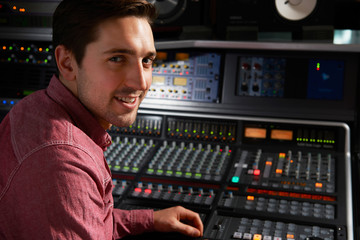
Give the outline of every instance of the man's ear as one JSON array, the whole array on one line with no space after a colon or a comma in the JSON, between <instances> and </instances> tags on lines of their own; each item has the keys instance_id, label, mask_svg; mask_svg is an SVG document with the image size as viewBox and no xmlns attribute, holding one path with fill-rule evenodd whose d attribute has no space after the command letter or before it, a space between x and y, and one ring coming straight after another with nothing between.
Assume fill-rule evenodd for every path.
<instances>
[{"instance_id":1,"label":"man's ear","mask_svg":"<svg viewBox=\"0 0 360 240\"><path fill-rule=\"evenodd\" d=\"M64 45L58 45L55 50L55 56L60 75L65 79L69 81L73 81L76 80L77 64L74 56L71 51L67 49Z\"/></svg>"}]
</instances>

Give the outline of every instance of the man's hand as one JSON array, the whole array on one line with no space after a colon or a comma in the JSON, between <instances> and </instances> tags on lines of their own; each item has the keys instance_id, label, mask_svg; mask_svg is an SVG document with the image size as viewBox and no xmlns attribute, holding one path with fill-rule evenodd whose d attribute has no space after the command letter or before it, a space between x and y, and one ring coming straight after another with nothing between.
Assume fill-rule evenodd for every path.
<instances>
[{"instance_id":1,"label":"man's hand","mask_svg":"<svg viewBox=\"0 0 360 240\"><path fill-rule=\"evenodd\" d=\"M157 211L154 212L154 230L161 232L179 232L186 235L193 237L199 237L203 235L203 225L198 213L193 212L180 206L176 206L178 207L174 207Z\"/></svg>"}]
</instances>

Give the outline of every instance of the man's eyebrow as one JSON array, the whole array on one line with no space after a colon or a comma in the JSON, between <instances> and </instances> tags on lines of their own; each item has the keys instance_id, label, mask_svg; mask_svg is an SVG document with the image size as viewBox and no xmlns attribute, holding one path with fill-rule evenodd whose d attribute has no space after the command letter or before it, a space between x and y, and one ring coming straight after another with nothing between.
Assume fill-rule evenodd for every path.
<instances>
[{"instance_id":1,"label":"man's eyebrow","mask_svg":"<svg viewBox=\"0 0 360 240\"><path fill-rule=\"evenodd\" d=\"M110 49L105 51L104 54L109 54L120 53L132 55L136 55L136 52L134 50L130 49L119 49L115 48L117 49ZM156 51L150 51L145 55L147 56L156 57Z\"/></svg>"}]
</instances>

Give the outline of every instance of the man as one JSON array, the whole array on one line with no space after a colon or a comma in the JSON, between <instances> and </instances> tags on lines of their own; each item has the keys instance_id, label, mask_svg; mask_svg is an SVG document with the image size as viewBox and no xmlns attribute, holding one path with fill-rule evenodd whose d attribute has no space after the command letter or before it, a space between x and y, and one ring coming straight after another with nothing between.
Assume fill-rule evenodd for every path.
<instances>
[{"instance_id":1,"label":"man","mask_svg":"<svg viewBox=\"0 0 360 240\"><path fill-rule=\"evenodd\" d=\"M36 92L19 102L4 119L0 126L0 239L114 239L150 231L176 231L194 237L202 236L203 226L198 214L181 207L176 207L159 211L145 210L124 211L113 207L111 174L102 153L112 142L105 130L113 124L119 126L127 126L135 120L139 105L145 96L150 86L152 78L152 65L156 52L150 25L155 15L154 7L143 0L64 0L54 13L53 26L53 38L59 75L53 77L47 89Z\"/></svg>"}]
</instances>

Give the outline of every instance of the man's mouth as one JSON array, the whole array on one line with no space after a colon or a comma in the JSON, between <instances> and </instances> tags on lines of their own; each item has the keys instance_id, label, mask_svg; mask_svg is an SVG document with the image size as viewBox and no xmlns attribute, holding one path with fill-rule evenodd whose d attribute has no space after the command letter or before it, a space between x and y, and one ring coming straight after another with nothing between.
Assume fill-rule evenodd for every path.
<instances>
[{"instance_id":1,"label":"man's mouth","mask_svg":"<svg viewBox=\"0 0 360 240\"><path fill-rule=\"evenodd\" d=\"M116 99L123 102L128 103L134 103L136 99L135 97L117 97L115 96Z\"/></svg>"}]
</instances>

